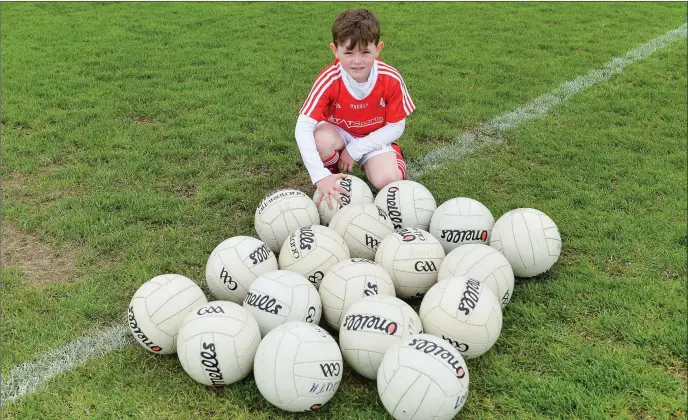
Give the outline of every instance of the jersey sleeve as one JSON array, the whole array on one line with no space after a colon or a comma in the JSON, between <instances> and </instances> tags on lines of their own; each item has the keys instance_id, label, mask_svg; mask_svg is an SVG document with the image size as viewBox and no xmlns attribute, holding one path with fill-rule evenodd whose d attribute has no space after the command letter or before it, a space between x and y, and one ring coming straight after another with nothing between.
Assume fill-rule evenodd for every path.
<instances>
[{"instance_id":1,"label":"jersey sleeve","mask_svg":"<svg viewBox=\"0 0 688 420\"><path fill-rule=\"evenodd\" d=\"M415 105L411 99L403 79L396 71L392 74L388 74L389 78L388 90L389 94L386 100L385 123L395 123L404 119L412 113L415 109Z\"/></svg>"},{"instance_id":2,"label":"jersey sleeve","mask_svg":"<svg viewBox=\"0 0 688 420\"><path fill-rule=\"evenodd\" d=\"M341 74L339 70L336 66L330 66L322 71L316 80L304 104L298 114L309 117L319 122L326 119L329 114L330 108L333 103L334 89L334 81L340 78Z\"/></svg>"}]
</instances>

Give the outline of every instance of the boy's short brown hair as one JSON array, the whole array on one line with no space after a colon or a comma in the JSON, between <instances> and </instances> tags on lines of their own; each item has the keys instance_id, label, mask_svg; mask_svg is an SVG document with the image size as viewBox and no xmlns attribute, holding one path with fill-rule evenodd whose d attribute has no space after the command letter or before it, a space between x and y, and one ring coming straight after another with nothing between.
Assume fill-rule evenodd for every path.
<instances>
[{"instance_id":1,"label":"boy's short brown hair","mask_svg":"<svg viewBox=\"0 0 688 420\"><path fill-rule=\"evenodd\" d=\"M366 46L372 42L377 46L380 38L380 24L375 14L367 10L354 8L343 11L338 14L332 26L333 43L337 46L342 45L349 40L350 44L345 46L348 50L352 50L358 45Z\"/></svg>"}]
</instances>

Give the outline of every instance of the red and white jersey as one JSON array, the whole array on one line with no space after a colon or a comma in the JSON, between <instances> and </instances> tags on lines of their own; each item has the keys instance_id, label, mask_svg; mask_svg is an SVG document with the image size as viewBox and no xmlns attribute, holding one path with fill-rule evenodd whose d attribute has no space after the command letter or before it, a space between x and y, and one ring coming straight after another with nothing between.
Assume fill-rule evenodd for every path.
<instances>
[{"instance_id":1,"label":"red and white jersey","mask_svg":"<svg viewBox=\"0 0 688 420\"><path fill-rule=\"evenodd\" d=\"M373 81L372 91L363 99L356 99L349 90L345 82L345 73L337 58L333 63L322 71L317 78L299 114L305 115L317 121L327 121L338 126L357 137L365 136L389 123L395 123L401 121L414 111L415 106L409 95L402 77L396 69L377 59L374 64L377 71L377 79Z\"/></svg>"}]
</instances>

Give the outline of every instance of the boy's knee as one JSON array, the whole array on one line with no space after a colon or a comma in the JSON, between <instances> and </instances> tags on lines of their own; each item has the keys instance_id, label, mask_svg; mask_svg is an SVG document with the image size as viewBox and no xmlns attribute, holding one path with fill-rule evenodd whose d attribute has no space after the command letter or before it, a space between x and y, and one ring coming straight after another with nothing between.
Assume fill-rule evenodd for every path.
<instances>
[{"instance_id":1,"label":"boy's knee","mask_svg":"<svg viewBox=\"0 0 688 420\"><path fill-rule=\"evenodd\" d=\"M330 124L323 124L315 128L314 135L317 150L322 158L329 157L336 148L340 135Z\"/></svg>"},{"instance_id":2,"label":"boy's knee","mask_svg":"<svg viewBox=\"0 0 688 420\"><path fill-rule=\"evenodd\" d=\"M389 171L382 173L377 174L377 176L369 177L370 181L376 189L380 190L389 184L393 182L398 181L403 179L401 171L397 167L393 171Z\"/></svg>"}]
</instances>

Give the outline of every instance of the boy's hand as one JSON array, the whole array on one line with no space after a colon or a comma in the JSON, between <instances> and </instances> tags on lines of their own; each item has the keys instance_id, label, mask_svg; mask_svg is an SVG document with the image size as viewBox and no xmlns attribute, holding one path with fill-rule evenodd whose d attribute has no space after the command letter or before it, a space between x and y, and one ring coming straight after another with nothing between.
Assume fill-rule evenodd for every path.
<instances>
[{"instance_id":1,"label":"boy's hand","mask_svg":"<svg viewBox=\"0 0 688 420\"><path fill-rule=\"evenodd\" d=\"M354 161L345 147L340 153L338 165L339 170L343 172L350 173L352 172Z\"/></svg>"},{"instance_id":2,"label":"boy's hand","mask_svg":"<svg viewBox=\"0 0 688 420\"><path fill-rule=\"evenodd\" d=\"M319 209L321 203L324 198L330 210L333 209L332 203L330 197L333 197L335 201L342 205L343 205L339 192L348 196L349 193L337 182L337 179L346 177L348 175L339 173L341 174L332 174L315 183L317 189L320 193L316 205Z\"/></svg>"}]
</instances>

